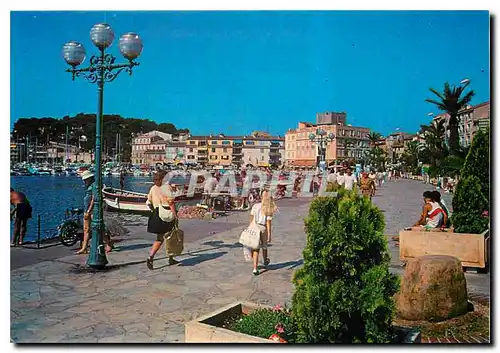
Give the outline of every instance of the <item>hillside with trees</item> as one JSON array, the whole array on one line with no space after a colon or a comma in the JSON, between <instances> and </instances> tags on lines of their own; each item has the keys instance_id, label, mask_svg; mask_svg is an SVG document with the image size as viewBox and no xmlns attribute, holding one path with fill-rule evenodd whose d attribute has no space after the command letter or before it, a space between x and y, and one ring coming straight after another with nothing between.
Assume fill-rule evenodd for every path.
<instances>
[{"instance_id":1,"label":"hillside with trees","mask_svg":"<svg viewBox=\"0 0 500 353\"><path fill-rule=\"evenodd\" d=\"M61 119L49 117L37 118L21 118L15 122L12 134L14 140L22 141L26 138L30 138L32 143L37 139L40 144L50 141L61 143L66 143L66 129L68 129L68 143L72 145L80 145L82 150L89 151L94 149L95 139L96 114L80 113L73 117L65 116ZM130 156L132 138L138 134L145 133L155 130L175 135L183 133L189 133L189 129L177 129L176 126L170 123L162 123L158 124L152 120L136 118L125 118L118 115L104 115L104 120L102 142L103 150L105 154L114 154L113 150L116 146L117 136L120 136L122 149L123 160L128 160Z\"/></svg>"}]
</instances>

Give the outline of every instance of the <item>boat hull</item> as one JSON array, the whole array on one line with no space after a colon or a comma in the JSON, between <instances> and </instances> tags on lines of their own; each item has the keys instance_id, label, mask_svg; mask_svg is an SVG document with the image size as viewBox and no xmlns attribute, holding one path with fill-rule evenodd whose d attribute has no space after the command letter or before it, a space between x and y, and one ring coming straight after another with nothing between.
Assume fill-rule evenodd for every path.
<instances>
[{"instance_id":1,"label":"boat hull","mask_svg":"<svg viewBox=\"0 0 500 353\"><path fill-rule=\"evenodd\" d=\"M108 187L103 187L103 198L108 210L125 212L146 214L150 212L150 208L146 205L147 199L147 194L140 193L123 190L123 191ZM176 197L175 202L181 203L196 200L201 200L202 196L202 192L196 193L192 196L182 195Z\"/></svg>"}]
</instances>

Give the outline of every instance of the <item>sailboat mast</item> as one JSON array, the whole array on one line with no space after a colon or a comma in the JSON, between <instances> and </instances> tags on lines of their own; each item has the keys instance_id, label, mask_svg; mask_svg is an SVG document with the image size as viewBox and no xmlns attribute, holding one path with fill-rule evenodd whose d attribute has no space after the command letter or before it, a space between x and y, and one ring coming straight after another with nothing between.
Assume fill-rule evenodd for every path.
<instances>
[{"instance_id":1,"label":"sailboat mast","mask_svg":"<svg viewBox=\"0 0 500 353\"><path fill-rule=\"evenodd\" d=\"M66 165L68 158L69 160L68 145L68 126L66 123L66 129L65 144L66 142L65 153L66 155L64 163Z\"/></svg>"}]
</instances>

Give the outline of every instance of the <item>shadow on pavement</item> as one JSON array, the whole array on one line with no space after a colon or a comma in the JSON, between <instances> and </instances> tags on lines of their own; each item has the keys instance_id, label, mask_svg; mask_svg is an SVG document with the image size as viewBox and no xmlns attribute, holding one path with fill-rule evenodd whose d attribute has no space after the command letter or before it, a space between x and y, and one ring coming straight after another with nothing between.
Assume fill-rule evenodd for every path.
<instances>
[{"instance_id":1,"label":"shadow on pavement","mask_svg":"<svg viewBox=\"0 0 500 353\"><path fill-rule=\"evenodd\" d=\"M179 266L187 267L188 266L194 266L206 261L208 261L216 259L228 253L226 252L223 251L219 252L207 254L204 254L198 255L192 258L187 259L180 262Z\"/></svg>"},{"instance_id":2,"label":"shadow on pavement","mask_svg":"<svg viewBox=\"0 0 500 353\"><path fill-rule=\"evenodd\" d=\"M201 244L203 245L207 245L211 246L215 248L228 248L232 249L233 248L238 248L243 246L239 243L227 244L222 241L218 240L215 241L208 241Z\"/></svg>"},{"instance_id":3,"label":"shadow on pavement","mask_svg":"<svg viewBox=\"0 0 500 353\"><path fill-rule=\"evenodd\" d=\"M140 244L134 244L122 246L118 246L115 251L119 252L126 251L142 249L145 248L150 247L153 245L150 243L144 243Z\"/></svg>"},{"instance_id":4,"label":"shadow on pavement","mask_svg":"<svg viewBox=\"0 0 500 353\"><path fill-rule=\"evenodd\" d=\"M299 259L301 260L291 261L280 263L272 264L268 265L266 269L262 270L262 272L264 272L276 270L283 268L288 267L288 269L292 269L303 264L303 259Z\"/></svg>"}]
</instances>

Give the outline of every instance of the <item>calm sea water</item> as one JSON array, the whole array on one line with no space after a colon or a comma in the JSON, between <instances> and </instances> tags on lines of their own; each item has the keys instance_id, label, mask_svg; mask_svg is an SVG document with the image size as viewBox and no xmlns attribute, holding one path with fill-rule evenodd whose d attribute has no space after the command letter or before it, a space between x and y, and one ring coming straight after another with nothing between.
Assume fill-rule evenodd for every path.
<instances>
[{"instance_id":1,"label":"calm sea water","mask_svg":"<svg viewBox=\"0 0 500 353\"><path fill-rule=\"evenodd\" d=\"M41 230L40 235L41 239L54 237L57 233L57 226L61 223L64 218L65 210L72 207L83 207L84 185L80 177L76 176L11 176L11 187L26 194L33 207L33 218L29 220L27 234L25 241L35 241L37 237L37 219L39 215L41 219ZM124 189L132 191L147 193L152 185L152 177L144 177L126 176ZM145 222L146 217L138 215L119 215L127 218L127 223L141 224ZM108 186L119 187L119 177L104 176L103 183ZM11 237L12 235L12 222L11 224ZM113 217L118 216L108 213Z\"/></svg>"}]
</instances>

